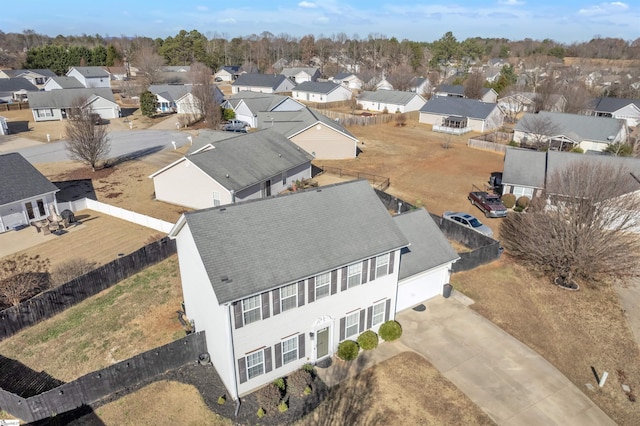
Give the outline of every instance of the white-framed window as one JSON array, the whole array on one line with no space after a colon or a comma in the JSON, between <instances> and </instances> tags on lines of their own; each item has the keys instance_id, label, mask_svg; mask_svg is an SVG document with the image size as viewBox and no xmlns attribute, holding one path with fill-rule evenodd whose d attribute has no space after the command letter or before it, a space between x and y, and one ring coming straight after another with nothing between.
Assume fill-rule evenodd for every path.
<instances>
[{"instance_id":1,"label":"white-framed window","mask_svg":"<svg viewBox=\"0 0 640 426\"><path fill-rule=\"evenodd\" d=\"M217 191L213 191L213 204L215 208L215 206L219 206L221 205L220 192Z\"/></svg>"},{"instance_id":2,"label":"white-framed window","mask_svg":"<svg viewBox=\"0 0 640 426\"><path fill-rule=\"evenodd\" d=\"M347 271L347 287L350 288L361 284L362 266L362 262L357 262L359 263L353 264L348 266Z\"/></svg>"},{"instance_id":3,"label":"white-framed window","mask_svg":"<svg viewBox=\"0 0 640 426\"><path fill-rule=\"evenodd\" d=\"M354 312L354 313L346 316L345 323L345 339L347 339L358 334L359 330L359 322L360 312Z\"/></svg>"},{"instance_id":4,"label":"white-framed window","mask_svg":"<svg viewBox=\"0 0 640 426\"><path fill-rule=\"evenodd\" d=\"M282 364L284 365L290 362L294 361L298 359L298 336L293 337L286 340L282 341Z\"/></svg>"},{"instance_id":5,"label":"white-framed window","mask_svg":"<svg viewBox=\"0 0 640 426\"><path fill-rule=\"evenodd\" d=\"M37 111L38 117L51 117L53 116L53 112L52 109L38 109Z\"/></svg>"},{"instance_id":6,"label":"white-framed window","mask_svg":"<svg viewBox=\"0 0 640 426\"><path fill-rule=\"evenodd\" d=\"M373 327L374 326L380 324L384 322L385 314L386 301L381 301L383 302L378 303L373 306L372 315L372 319L371 323Z\"/></svg>"},{"instance_id":7,"label":"white-framed window","mask_svg":"<svg viewBox=\"0 0 640 426\"><path fill-rule=\"evenodd\" d=\"M315 276L315 298L316 300L330 295L330 290L331 274L332 273L328 272L323 274Z\"/></svg>"},{"instance_id":8,"label":"white-framed window","mask_svg":"<svg viewBox=\"0 0 640 426\"><path fill-rule=\"evenodd\" d=\"M245 325L254 322L261 320L261 295L250 297L242 300L243 319Z\"/></svg>"},{"instance_id":9,"label":"white-framed window","mask_svg":"<svg viewBox=\"0 0 640 426\"><path fill-rule=\"evenodd\" d=\"M533 196L534 189L532 188L526 187L514 186L513 191L513 195L517 198L518 198L522 196L527 196L530 200Z\"/></svg>"},{"instance_id":10,"label":"white-framed window","mask_svg":"<svg viewBox=\"0 0 640 426\"><path fill-rule=\"evenodd\" d=\"M388 253L376 257L376 273L375 278L381 277L386 275L388 274L390 254Z\"/></svg>"},{"instance_id":11,"label":"white-framed window","mask_svg":"<svg viewBox=\"0 0 640 426\"><path fill-rule=\"evenodd\" d=\"M264 374L264 351L259 349L259 351L246 355L247 378L250 379L254 378L260 375Z\"/></svg>"},{"instance_id":12,"label":"white-framed window","mask_svg":"<svg viewBox=\"0 0 640 426\"><path fill-rule=\"evenodd\" d=\"M295 283L290 285L280 288L280 293L281 313L287 310L292 309L297 307L297 283Z\"/></svg>"}]
</instances>

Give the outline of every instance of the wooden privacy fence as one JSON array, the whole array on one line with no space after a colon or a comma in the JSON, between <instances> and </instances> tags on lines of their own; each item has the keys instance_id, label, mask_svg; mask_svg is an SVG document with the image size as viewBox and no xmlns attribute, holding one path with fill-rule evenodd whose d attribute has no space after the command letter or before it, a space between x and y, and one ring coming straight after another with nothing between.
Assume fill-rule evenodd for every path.
<instances>
[{"instance_id":1,"label":"wooden privacy fence","mask_svg":"<svg viewBox=\"0 0 640 426\"><path fill-rule=\"evenodd\" d=\"M338 122L343 126L347 127L350 126L363 126L389 123L395 121L398 114L379 114L368 116L362 116L328 110L316 110L315 112L325 115L325 116ZM417 121L419 117L419 111L412 111L410 112L403 113L408 121L414 120ZM356 113L361 113L361 110Z\"/></svg>"},{"instance_id":2,"label":"wooden privacy fence","mask_svg":"<svg viewBox=\"0 0 640 426\"><path fill-rule=\"evenodd\" d=\"M21 330L53 316L90 297L141 271L149 266L157 263L176 253L176 242L166 237L141 248L128 255L119 258L69 282L42 293L16 306L11 307L0 312L0 341L15 334Z\"/></svg>"},{"instance_id":3,"label":"wooden privacy fence","mask_svg":"<svg viewBox=\"0 0 640 426\"><path fill-rule=\"evenodd\" d=\"M326 167L321 165L317 167L319 167L323 173L331 174L340 177L350 177L358 179L367 179L371 184L375 188L381 191L383 191L390 186L390 178L369 173L365 172L361 172L343 169L335 167Z\"/></svg>"},{"instance_id":4,"label":"wooden privacy fence","mask_svg":"<svg viewBox=\"0 0 640 426\"><path fill-rule=\"evenodd\" d=\"M14 111L18 110L29 109L30 107L28 102L16 102L12 103L0 103L0 111Z\"/></svg>"}]
</instances>

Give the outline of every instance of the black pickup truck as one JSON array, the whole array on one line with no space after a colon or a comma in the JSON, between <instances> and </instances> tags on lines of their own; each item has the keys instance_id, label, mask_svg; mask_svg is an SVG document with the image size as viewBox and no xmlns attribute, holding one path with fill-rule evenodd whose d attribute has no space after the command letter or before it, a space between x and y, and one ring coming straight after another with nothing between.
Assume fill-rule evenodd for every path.
<instances>
[{"instance_id":1,"label":"black pickup truck","mask_svg":"<svg viewBox=\"0 0 640 426\"><path fill-rule=\"evenodd\" d=\"M477 207L489 218L499 218L506 217L507 214L507 210L498 195L489 193L482 191L473 191L469 193L468 198L471 203Z\"/></svg>"}]
</instances>

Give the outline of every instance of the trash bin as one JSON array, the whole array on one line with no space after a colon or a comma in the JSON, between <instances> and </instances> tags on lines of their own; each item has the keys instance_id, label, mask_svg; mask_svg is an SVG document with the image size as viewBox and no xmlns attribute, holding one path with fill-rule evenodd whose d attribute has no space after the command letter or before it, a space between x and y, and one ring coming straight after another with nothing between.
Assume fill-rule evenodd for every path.
<instances>
[{"instance_id":1,"label":"trash bin","mask_svg":"<svg viewBox=\"0 0 640 426\"><path fill-rule=\"evenodd\" d=\"M448 283L443 286L443 297L445 298L449 298L451 295L453 288L454 287L450 284Z\"/></svg>"}]
</instances>

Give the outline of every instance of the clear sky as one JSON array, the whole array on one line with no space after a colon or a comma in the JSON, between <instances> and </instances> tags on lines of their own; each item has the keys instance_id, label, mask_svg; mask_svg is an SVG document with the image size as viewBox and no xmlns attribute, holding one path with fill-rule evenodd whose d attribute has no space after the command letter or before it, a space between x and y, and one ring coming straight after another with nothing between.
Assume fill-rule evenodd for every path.
<instances>
[{"instance_id":1,"label":"clear sky","mask_svg":"<svg viewBox=\"0 0 640 426\"><path fill-rule=\"evenodd\" d=\"M138 35L154 38L172 36L183 30L196 29L210 38L215 34L228 38L270 32L275 35L283 33L298 37L308 34L329 36L339 33L365 38L370 34L428 42L438 39L447 31L452 31L458 40L473 36L488 37L501 37L515 40L527 38L538 39L547 38L562 42L587 41L595 36L620 38L634 40L640 37L640 0L602 2L590 0L502 0L484 1L462 0L419 1L399 0L273 0L253 1L159 0L151 2L144 0L112 0L91 2L72 0L33 2L22 0L2 0L0 11L0 30L7 32L21 32L26 29L53 36L60 34L64 35L99 34L103 36Z\"/></svg>"}]
</instances>

